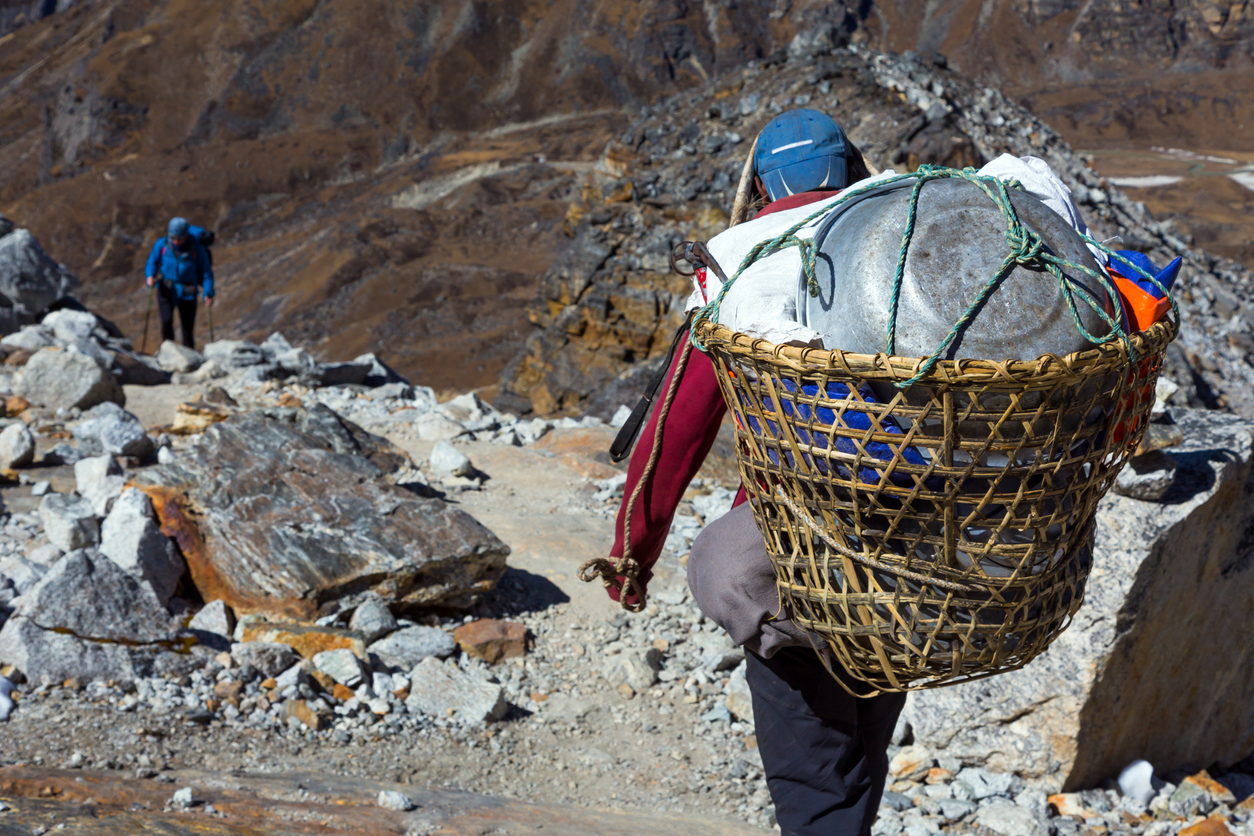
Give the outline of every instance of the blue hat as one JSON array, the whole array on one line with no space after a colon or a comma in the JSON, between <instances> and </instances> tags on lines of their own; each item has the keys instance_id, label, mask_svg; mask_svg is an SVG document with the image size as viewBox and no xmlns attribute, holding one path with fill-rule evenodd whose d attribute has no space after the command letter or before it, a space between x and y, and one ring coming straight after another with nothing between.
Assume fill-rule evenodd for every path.
<instances>
[{"instance_id":1,"label":"blue hat","mask_svg":"<svg viewBox=\"0 0 1254 836\"><path fill-rule=\"evenodd\" d=\"M1147 255L1139 252L1128 250L1116 251L1110 266L1123 277L1134 282L1154 298L1161 299L1164 295L1153 282L1144 277L1144 273L1153 276L1165 289L1170 289L1178 275L1183 260L1179 256L1159 272Z\"/></svg>"},{"instance_id":2,"label":"blue hat","mask_svg":"<svg viewBox=\"0 0 1254 836\"><path fill-rule=\"evenodd\" d=\"M755 172L762 179L771 200L802 192L823 189L842 189L848 185L848 157L850 145L844 132L833 119L813 109L796 109L781 114L772 120L760 133L754 155Z\"/></svg>"},{"instance_id":3,"label":"blue hat","mask_svg":"<svg viewBox=\"0 0 1254 836\"><path fill-rule=\"evenodd\" d=\"M179 217L175 217L170 220L167 228L167 233L168 237L176 238L186 236L189 231L189 223L185 218Z\"/></svg>"}]
</instances>

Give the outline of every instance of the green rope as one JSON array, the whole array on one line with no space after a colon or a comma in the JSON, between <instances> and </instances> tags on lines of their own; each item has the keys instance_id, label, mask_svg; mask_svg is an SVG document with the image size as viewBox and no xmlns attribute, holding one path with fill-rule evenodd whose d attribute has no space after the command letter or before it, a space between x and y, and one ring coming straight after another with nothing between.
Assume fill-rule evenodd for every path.
<instances>
[{"instance_id":1,"label":"green rope","mask_svg":"<svg viewBox=\"0 0 1254 836\"><path fill-rule=\"evenodd\" d=\"M924 164L917 172L878 180L863 187L846 190L835 200L774 238L758 243L747 255L713 300L697 312L693 323L703 320L716 322L722 302L733 284L747 268L762 258L795 245L800 251L802 266L810 296L818 296L819 289L815 272L816 255L813 240L798 238L797 233L841 204L867 191L898 181L914 179L897 265L894 274L887 332L887 353L894 353L897 311L909 249L914 234L919 196L924 184L933 180L960 178L976 184L998 207L1007 221L1006 238L1009 253L934 352L928 356L915 375L907 380L894 383L897 388L907 388L930 373L1007 275L1018 266L1047 271L1057 279L1074 325L1082 336L1091 343L1102 344L1117 339L1122 339L1130 361L1135 357L1129 334L1120 323L1106 312L1102 302L1072 276L1077 273L1096 281L1113 300L1119 297L1113 282L1105 273L1049 253L1040 236L1022 223L1010 199L1009 189L1023 188L1017 180L1005 182L993 177L980 175L972 168L960 170ZM1104 335L1092 335L1083 324L1076 303L1076 295L1110 327ZM1178 320L1178 307L1171 295L1156 279L1132 265L1169 297ZM1099 242L1085 236L1085 241L1109 256L1115 254ZM701 351L708 352L695 335L694 327L690 341Z\"/></svg>"}]
</instances>

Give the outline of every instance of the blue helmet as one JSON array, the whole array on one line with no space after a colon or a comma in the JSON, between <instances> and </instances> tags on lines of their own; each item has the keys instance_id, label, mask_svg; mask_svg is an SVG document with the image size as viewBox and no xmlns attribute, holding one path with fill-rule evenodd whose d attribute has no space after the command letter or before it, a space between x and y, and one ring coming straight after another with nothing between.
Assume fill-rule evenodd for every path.
<instances>
[{"instance_id":1,"label":"blue helmet","mask_svg":"<svg viewBox=\"0 0 1254 836\"><path fill-rule=\"evenodd\" d=\"M167 229L167 236L173 238L179 238L187 236L189 232L189 223L185 218L179 217L174 217L169 222Z\"/></svg>"},{"instance_id":2,"label":"blue helmet","mask_svg":"<svg viewBox=\"0 0 1254 836\"><path fill-rule=\"evenodd\" d=\"M848 184L848 158L851 146L844 132L836 122L821 112L810 109L795 109L776 116L760 133L754 155L755 172L761 178L772 201L791 194L822 189L844 189Z\"/></svg>"}]
</instances>

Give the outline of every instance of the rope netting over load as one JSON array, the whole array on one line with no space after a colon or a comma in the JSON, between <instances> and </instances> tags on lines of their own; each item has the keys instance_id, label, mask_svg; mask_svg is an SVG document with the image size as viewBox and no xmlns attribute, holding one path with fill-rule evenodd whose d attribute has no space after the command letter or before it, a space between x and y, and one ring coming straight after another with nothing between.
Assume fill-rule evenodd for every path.
<instances>
[{"instance_id":1,"label":"rope netting over load","mask_svg":"<svg viewBox=\"0 0 1254 836\"><path fill-rule=\"evenodd\" d=\"M1140 441L1146 427L1164 351L1178 329L1178 315L1141 332L1127 333L1117 316L1101 311L1110 333L1084 336L1098 347L1061 357L1048 354L1034 360L945 360L947 350L987 297L1017 264L1054 275L1079 327L1076 304L1100 304L1073 276L1083 275L1116 295L1110 279L1089 267L1057 259L1018 219L1006 191L1018 186L964 171L923 167L917 176L894 286L900 288L919 190L929 180L957 176L979 184L1007 217L1008 256L968 311L929 358L858 354L775 344L734 332L716 322L719 303L745 266L786 246L801 246L803 266L812 276L814 257L797 232L833 205L753 251L693 324L692 343L710 355L735 424L740 472L769 551L785 613L811 636L829 668L837 664L868 685L867 692L931 687L1019 668L1037 655L1065 628L1080 605L1091 564L1096 506Z\"/></svg>"}]
</instances>

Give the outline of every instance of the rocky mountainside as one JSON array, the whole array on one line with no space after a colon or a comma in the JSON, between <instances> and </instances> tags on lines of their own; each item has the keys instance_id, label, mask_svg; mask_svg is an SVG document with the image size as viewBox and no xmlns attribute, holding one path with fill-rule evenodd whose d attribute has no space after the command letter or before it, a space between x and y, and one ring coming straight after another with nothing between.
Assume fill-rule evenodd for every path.
<instances>
[{"instance_id":1,"label":"rocky mountainside","mask_svg":"<svg viewBox=\"0 0 1254 836\"><path fill-rule=\"evenodd\" d=\"M368 4L290 0L262 5L242 0L206 6L174 0L8 0L0 4L0 209L26 226L84 282L80 297L134 339L141 334L146 298L138 282L145 254L171 214L182 213L219 231L216 257L222 292L216 325L222 335L259 340L279 328L320 356L341 357L377 350L409 377L439 389L489 385L520 350L529 330L524 312L545 272L567 251L566 212L611 139L636 129L640 106L653 106L683 90L743 84L732 77L757 61L804 57L848 41L933 55L939 49L961 70L1012 90L1080 139L1142 137L1149 117L1156 142L1240 143L1249 131L1232 130L1250 99L1239 91L1249 26L1242 5L1144 6L995 3L939 6L918 2L855 4L761 0L727 5L669 0L528 5L502 2ZM845 101L841 115L907 124L892 93ZM922 134L898 139L915 147L900 161L976 158L925 147L932 123ZM1126 82L1134 69L1153 84L1132 96ZM1216 89L1206 95L1193 81L1203 78Z\"/></svg>"},{"instance_id":2,"label":"rocky mountainside","mask_svg":"<svg viewBox=\"0 0 1254 836\"><path fill-rule=\"evenodd\" d=\"M704 240L724 228L746 146L743 142L785 107L806 104L832 113L876 166L906 170L925 162L955 166L979 165L1002 153L1043 157L1069 185L1096 237L1150 253L1160 265L1181 254L1186 265L1177 290L1183 318L1182 334L1169 353L1169 373L1191 405L1227 409L1254 417L1254 337L1254 279L1240 264L1189 248L1169 224L1156 223L1146 208L1097 176L1054 130L992 89L981 87L934 63L891 57L854 47L803 52L728 76L665 101L645 115L611 147L600 170L591 174L568 214L573 243L545 277L533 318L540 328L503 379L499 402L514 410L589 410L609 416L622 403L633 403L647 373L634 362L665 351L690 289L688 282L668 273L669 248L683 239Z\"/></svg>"}]
</instances>

